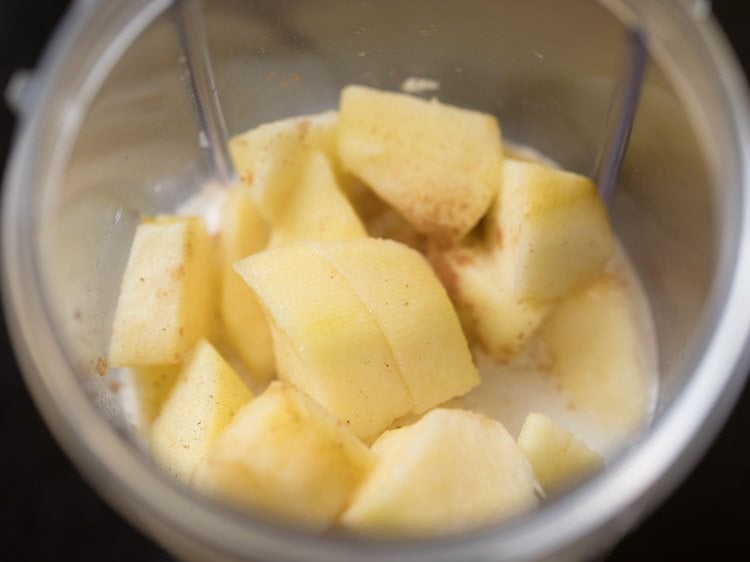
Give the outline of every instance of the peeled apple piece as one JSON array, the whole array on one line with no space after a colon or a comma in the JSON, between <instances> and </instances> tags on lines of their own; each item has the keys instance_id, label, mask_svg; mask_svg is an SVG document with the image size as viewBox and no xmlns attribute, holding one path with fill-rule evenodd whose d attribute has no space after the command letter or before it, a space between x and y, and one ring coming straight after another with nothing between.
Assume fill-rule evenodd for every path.
<instances>
[{"instance_id":1,"label":"peeled apple piece","mask_svg":"<svg viewBox=\"0 0 750 562\"><path fill-rule=\"evenodd\" d=\"M411 411L412 406L395 358L380 327L372 315L337 270L316 252L311 242L297 242L264 251L239 261L234 265L237 271L254 291L265 308L272 326L279 377L292 383L341 420L360 438L371 437L381 432L395 419Z\"/></svg>"},{"instance_id":2,"label":"peeled apple piece","mask_svg":"<svg viewBox=\"0 0 750 562\"><path fill-rule=\"evenodd\" d=\"M315 151L310 156L305 164L299 182L291 196L288 206L274 226L270 243L271 247L299 240L340 240L368 236L365 228L341 189L329 159L323 152Z\"/></svg>"},{"instance_id":3,"label":"peeled apple piece","mask_svg":"<svg viewBox=\"0 0 750 562\"><path fill-rule=\"evenodd\" d=\"M615 249L606 210L591 180L583 176L534 163L505 159L499 201L495 215L488 221L491 231L486 234L488 240L495 239L510 263L510 287L518 299L539 302L555 300L593 280L601 271Z\"/></svg>"},{"instance_id":4,"label":"peeled apple piece","mask_svg":"<svg viewBox=\"0 0 750 562\"><path fill-rule=\"evenodd\" d=\"M530 462L539 481L545 491L558 490L566 485L572 484L601 469L603 465L603 458L573 434L542 413L530 413L524 423L518 438L518 445Z\"/></svg>"},{"instance_id":5,"label":"peeled apple piece","mask_svg":"<svg viewBox=\"0 0 750 562\"><path fill-rule=\"evenodd\" d=\"M523 349L535 334L549 311L550 305L519 300L509 286L509 278L504 269L507 257L496 251L488 251L483 247L458 247L445 250L438 250L431 253L431 259L457 307L466 332L478 343L480 348L499 361L509 360Z\"/></svg>"},{"instance_id":6,"label":"peeled apple piece","mask_svg":"<svg viewBox=\"0 0 750 562\"><path fill-rule=\"evenodd\" d=\"M368 184L378 195L401 213L419 232L445 242L454 242L464 237L486 212L499 188L501 178L502 152L500 128L494 116L397 93L388 92L360 86L348 86L342 89L337 144L338 154L344 167Z\"/></svg>"},{"instance_id":7,"label":"peeled apple piece","mask_svg":"<svg viewBox=\"0 0 750 562\"><path fill-rule=\"evenodd\" d=\"M574 407L590 414L596 422L613 435L624 436L635 430L644 418L649 395L645 352L634 312L624 283L609 275L603 275L599 280L564 299L553 311L540 332L554 362L554 367L563 390L570 398Z\"/></svg>"},{"instance_id":8,"label":"peeled apple piece","mask_svg":"<svg viewBox=\"0 0 750 562\"><path fill-rule=\"evenodd\" d=\"M173 477L185 483L189 482L195 471L220 433L229 423L240 408L253 398L251 391L210 343L202 340L196 347L194 353L181 372L152 427L151 436L151 450L154 457Z\"/></svg>"},{"instance_id":9,"label":"peeled apple piece","mask_svg":"<svg viewBox=\"0 0 750 562\"><path fill-rule=\"evenodd\" d=\"M167 366L144 367L130 369L129 376L137 396L136 403L138 407L138 422L141 427L148 428L158 415L178 376L180 367L176 365L165 365Z\"/></svg>"},{"instance_id":10,"label":"peeled apple piece","mask_svg":"<svg viewBox=\"0 0 750 562\"><path fill-rule=\"evenodd\" d=\"M501 423L468 411L438 408L429 412L413 425L386 432L370 448L377 458L375 467L353 498L340 520L342 526L358 533L388 537L424 537L459 532L494 523L534 508L538 502L536 494L538 484L530 464Z\"/></svg>"},{"instance_id":11,"label":"peeled apple piece","mask_svg":"<svg viewBox=\"0 0 750 562\"><path fill-rule=\"evenodd\" d=\"M193 481L198 489L242 508L253 509L279 517L313 531L322 531L330 525L342 509L352 493L373 466L373 456L345 425L291 385L273 381L266 391L239 411L235 418L216 441Z\"/></svg>"},{"instance_id":12,"label":"peeled apple piece","mask_svg":"<svg viewBox=\"0 0 750 562\"><path fill-rule=\"evenodd\" d=\"M226 338L249 370L255 383L261 384L269 380L274 374L274 360L271 333L263 310L254 293L234 269L232 265L235 261L263 250L267 245L269 237L269 227L242 187L237 186L229 189L222 208L219 241L221 260L221 317Z\"/></svg>"},{"instance_id":13,"label":"peeled apple piece","mask_svg":"<svg viewBox=\"0 0 750 562\"><path fill-rule=\"evenodd\" d=\"M392 350L415 412L422 413L454 397L464 394L479 383L479 378L457 315L444 289L426 259L415 250L394 241L363 238L341 242L315 243L312 248L334 266L374 318Z\"/></svg>"},{"instance_id":14,"label":"peeled apple piece","mask_svg":"<svg viewBox=\"0 0 750 562\"><path fill-rule=\"evenodd\" d=\"M229 149L235 168L251 199L269 223L273 224L281 218L300 179L300 173L311 153L317 150L331 156L335 154L336 135L338 116L335 111L327 111L319 114L289 118L262 125L231 138L229 142Z\"/></svg>"},{"instance_id":15,"label":"peeled apple piece","mask_svg":"<svg viewBox=\"0 0 750 562\"><path fill-rule=\"evenodd\" d=\"M174 365L180 364L190 352L197 341L212 334L215 324L216 313L215 262L212 251L212 243L201 219L193 217L160 217L146 220L137 227L123 278L114 319L109 351L109 363L115 367Z\"/></svg>"}]
</instances>

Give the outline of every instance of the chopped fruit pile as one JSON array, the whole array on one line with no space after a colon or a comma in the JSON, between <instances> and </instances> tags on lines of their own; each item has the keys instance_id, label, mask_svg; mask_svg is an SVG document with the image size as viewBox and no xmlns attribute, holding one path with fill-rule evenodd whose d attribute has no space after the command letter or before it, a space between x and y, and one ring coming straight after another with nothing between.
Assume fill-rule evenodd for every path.
<instances>
[{"instance_id":1,"label":"chopped fruit pile","mask_svg":"<svg viewBox=\"0 0 750 562\"><path fill-rule=\"evenodd\" d=\"M128 369L139 400L139 413L154 459L177 479L221 501L319 532L335 526L357 533L405 537L453 533L492 524L535 507L544 494L556 493L603 467L602 457L544 413L529 413L517 442L499 421L461 408L461 396L482 389L476 353L506 363L534 342L547 348L560 391L613 431L633 431L645 416L647 392L634 318L624 286L608 268L615 246L605 209L590 179L545 165L506 157L496 117L406 95L353 86L343 89L339 110L262 125L231 139L230 148L240 182L226 191L218 234L212 239L200 217L146 217L137 229L122 283L109 350L110 365Z\"/></svg>"}]
</instances>

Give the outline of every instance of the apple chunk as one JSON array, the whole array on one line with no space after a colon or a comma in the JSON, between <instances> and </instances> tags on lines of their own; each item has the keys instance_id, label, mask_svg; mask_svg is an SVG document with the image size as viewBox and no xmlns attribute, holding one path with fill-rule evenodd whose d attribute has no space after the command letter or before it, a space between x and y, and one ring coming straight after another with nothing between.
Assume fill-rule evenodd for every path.
<instances>
[{"instance_id":1,"label":"apple chunk","mask_svg":"<svg viewBox=\"0 0 750 562\"><path fill-rule=\"evenodd\" d=\"M501 423L468 411L448 409L434 409L410 426L386 432L371 446L376 458L375 468L355 495L340 521L344 527L361 533L385 536L427 536L458 532L497 522L535 507L538 485L530 464Z\"/></svg>"},{"instance_id":2,"label":"apple chunk","mask_svg":"<svg viewBox=\"0 0 750 562\"><path fill-rule=\"evenodd\" d=\"M464 329L485 352L499 361L507 361L522 350L535 334L548 312L549 306L545 304L523 301L517 298L509 285L509 277L506 272L506 256L497 251L488 251L483 247L456 247L447 250L433 249L430 254L430 259L458 309Z\"/></svg>"},{"instance_id":3,"label":"apple chunk","mask_svg":"<svg viewBox=\"0 0 750 562\"><path fill-rule=\"evenodd\" d=\"M551 491L573 483L598 470L603 466L603 459L599 454L591 450L583 441L548 417L540 413L530 413L526 418L518 438L518 445L529 460L540 483L546 491Z\"/></svg>"},{"instance_id":4,"label":"apple chunk","mask_svg":"<svg viewBox=\"0 0 750 562\"><path fill-rule=\"evenodd\" d=\"M633 431L643 420L649 396L645 351L626 288L621 281L609 275L603 275L598 281L572 294L557 306L541 330L541 335L550 352L563 389L570 397L574 406L590 413L610 434L623 436Z\"/></svg>"},{"instance_id":5,"label":"apple chunk","mask_svg":"<svg viewBox=\"0 0 750 562\"><path fill-rule=\"evenodd\" d=\"M189 482L195 470L203 460L210 447L221 432L229 423L239 408L252 399L252 394L245 384L213 347L208 342L202 341L196 347L193 355L181 372L175 385L162 407L161 412L154 422L151 433L151 450L156 460L174 477L184 482Z\"/></svg>"},{"instance_id":6,"label":"apple chunk","mask_svg":"<svg viewBox=\"0 0 750 562\"><path fill-rule=\"evenodd\" d=\"M220 309L224 331L228 341L250 371L254 381L260 384L270 379L274 372L274 361L271 336L265 314L254 293L233 268L233 263L237 260L258 252L266 247L269 236L269 228L266 222L241 187L233 187L228 193L222 208L220 233L221 275L222 284Z\"/></svg>"},{"instance_id":7,"label":"apple chunk","mask_svg":"<svg viewBox=\"0 0 750 562\"><path fill-rule=\"evenodd\" d=\"M342 423L294 387L280 382L273 382L265 392L239 411L236 417L218 438L194 480L194 485L199 489L243 508L260 510L316 531L322 531L332 523L356 487L371 468L373 461L372 454Z\"/></svg>"},{"instance_id":8,"label":"apple chunk","mask_svg":"<svg viewBox=\"0 0 750 562\"><path fill-rule=\"evenodd\" d=\"M496 220L489 223L494 230L487 238L498 240L511 265L511 288L519 299L542 302L556 299L592 280L601 271L615 248L606 211L592 181L586 177L534 163L507 159L504 164L502 186Z\"/></svg>"},{"instance_id":9,"label":"apple chunk","mask_svg":"<svg viewBox=\"0 0 750 562\"><path fill-rule=\"evenodd\" d=\"M296 385L329 411L345 422L358 437L365 438L380 433L395 419L411 411L412 407L394 356L376 320L335 268L318 254L310 242L296 242L270 249L239 261L234 267L254 291L265 308L272 326L279 376Z\"/></svg>"},{"instance_id":10,"label":"apple chunk","mask_svg":"<svg viewBox=\"0 0 750 562\"><path fill-rule=\"evenodd\" d=\"M168 396L179 374L179 366L173 365L162 366L134 368L129 371L129 381L135 391L137 397L136 404L138 408L137 415L138 426L147 429L158 415L164 402Z\"/></svg>"},{"instance_id":11,"label":"apple chunk","mask_svg":"<svg viewBox=\"0 0 750 562\"><path fill-rule=\"evenodd\" d=\"M339 186L332 166L327 156L321 152L315 150L305 164L298 184L291 196L287 208L275 225L270 243L272 247L298 240L340 240L367 236L364 226Z\"/></svg>"},{"instance_id":12,"label":"apple chunk","mask_svg":"<svg viewBox=\"0 0 750 562\"><path fill-rule=\"evenodd\" d=\"M114 366L155 366L181 363L199 339L209 336L212 332L216 317L215 292L215 269L211 241L201 220L193 217L162 217L146 220L137 227L123 279L114 320L109 352L109 363Z\"/></svg>"},{"instance_id":13,"label":"apple chunk","mask_svg":"<svg viewBox=\"0 0 750 562\"><path fill-rule=\"evenodd\" d=\"M319 150L331 157L335 152L335 144L338 116L335 111L327 111L320 114L290 118L262 125L230 139L229 146L231 156L240 179L246 187L252 200L266 219L273 224L282 216L299 181L301 169L313 151Z\"/></svg>"},{"instance_id":14,"label":"apple chunk","mask_svg":"<svg viewBox=\"0 0 750 562\"><path fill-rule=\"evenodd\" d=\"M429 264L421 254L402 244L393 241L364 238L350 241L318 243L314 245L315 250L335 267L375 319L393 352L406 388L413 403L413 412L421 413L454 397L464 394L479 383L479 378L457 315L445 291Z\"/></svg>"},{"instance_id":15,"label":"apple chunk","mask_svg":"<svg viewBox=\"0 0 750 562\"><path fill-rule=\"evenodd\" d=\"M457 241L467 234L486 212L499 187L502 162L502 149L499 125L493 116L403 94L382 91L360 86L349 86L343 89L340 100L340 118L337 142L338 153L344 167L364 181L384 200L394 207L422 233L444 241Z\"/></svg>"}]
</instances>

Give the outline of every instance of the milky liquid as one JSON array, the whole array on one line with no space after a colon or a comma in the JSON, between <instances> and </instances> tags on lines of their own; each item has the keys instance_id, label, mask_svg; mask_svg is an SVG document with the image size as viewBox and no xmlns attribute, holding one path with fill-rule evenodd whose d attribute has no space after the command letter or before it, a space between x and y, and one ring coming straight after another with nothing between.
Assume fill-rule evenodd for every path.
<instances>
[{"instance_id":1,"label":"milky liquid","mask_svg":"<svg viewBox=\"0 0 750 562\"><path fill-rule=\"evenodd\" d=\"M529 345L507 364L500 364L477 350L474 355L482 383L466 395L450 401L448 405L472 410L502 422L512 436L517 437L528 412L539 412L547 415L574 433L591 447L606 458L610 458L627 443L630 435L603 430L596 418L581 408L571 408L571 399L560 387L554 374L550 370L550 362L543 344L539 339L532 339ZM626 293L641 342L639 363L643 369L641 375L648 383L648 405L643 418L642 427L649 423L655 406L658 387L658 362L654 328L648 301L639 279L622 246L617 243L615 252L607 266L608 272L620 281ZM219 183L208 183L176 210L176 214L202 217L210 234L215 234L219 231L221 206L227 189ZM126 418L137 434L142 434L148 424L140 417L137 392L130 373L125 369L120 375L120 398ZM506 142L505 155L513 158L539 162L559 169L557 164L532 148ZM242 375L242 367L228 357Z\"/></svg>"},{"instance_id":2,"label":"milky liquid","mask_svg":"<svg viewBox=\"0 0 750 562\"><path fill-rule=\"evenodd\" d=\"M571 431L588 445L606 458L610 458L627 443L631 435L605 430L603 424L583 408L574 408L569 395L559 386L556 375L551 371L549 357L542 341L536 338L518 355L506 364L500 364L480 352L474 353L482 384L456 402L460 406L499 420L514 437L518 436L525 418L529 412L543 413ZM641 338L639 364L644 371L640 374L647 383L648 398L642 426L649 424L655 405L658 386L655 334L647 299L639 280L622 247L618 243L616 251L607 267L609 273L623 282L637 332Z\"/></svg>"}]
</instances>

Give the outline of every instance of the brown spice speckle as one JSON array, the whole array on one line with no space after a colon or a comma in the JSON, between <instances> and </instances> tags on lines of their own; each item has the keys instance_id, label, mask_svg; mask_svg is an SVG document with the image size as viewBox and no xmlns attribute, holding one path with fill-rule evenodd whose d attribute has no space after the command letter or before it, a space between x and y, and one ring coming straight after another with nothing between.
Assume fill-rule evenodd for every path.
<instances>
[{"instance_id":1,"label":"brown spice speckle","mask_svg":"<svg viewBox=\"0 0 750 562\"><path fill-rule=\"evenodd\" d=\"M186 269L184 263L180 263L179 265L171 269L170 273L174 281L178 281L184 277Z\"/></svg>"},{"instance_id":2,"label":"brown spice speckle","mask_svg":"<svg viewBox=\"0 0 750 562\"><path fill-rule=\"evenodd\" d=\"M96 362L96 369L97 373L101 376L105 376L108 371L108 365L107 361L103 357L99 356Z\"/></svg>"},{"instance_id":3,"label":"brown spice speckle","mask_svg":"<svg viewBox=\"0 0 750 562\"><path fill-rule=\"evenodd\" d=\"M309 119L303 119L297 123L297 129L299 136L300 141L304 141L311 127L311 123Z\"/></svg>"},{"instance_id":4,"label":"brown spice speckle","mask_svg":"<svg viewBox=\"0 0 750 562\"><path fill-rule=\"evenodd\" d=\"M251 185L253 181L254 177L252 170L248 169L241 173L240 174L240 180L247 185Z\"/></svg>"},{"instance_id":5,"label":"brown spice speckle","mask_svg":"<svg viewBox=\"0 0 750 562\"><path fill-rule=\"evenodd\" d=\"M497 249L500 250L503 248L503 232L502 228L498 226L495 231L495 244Z\"/></svg>"}]
</instances>

